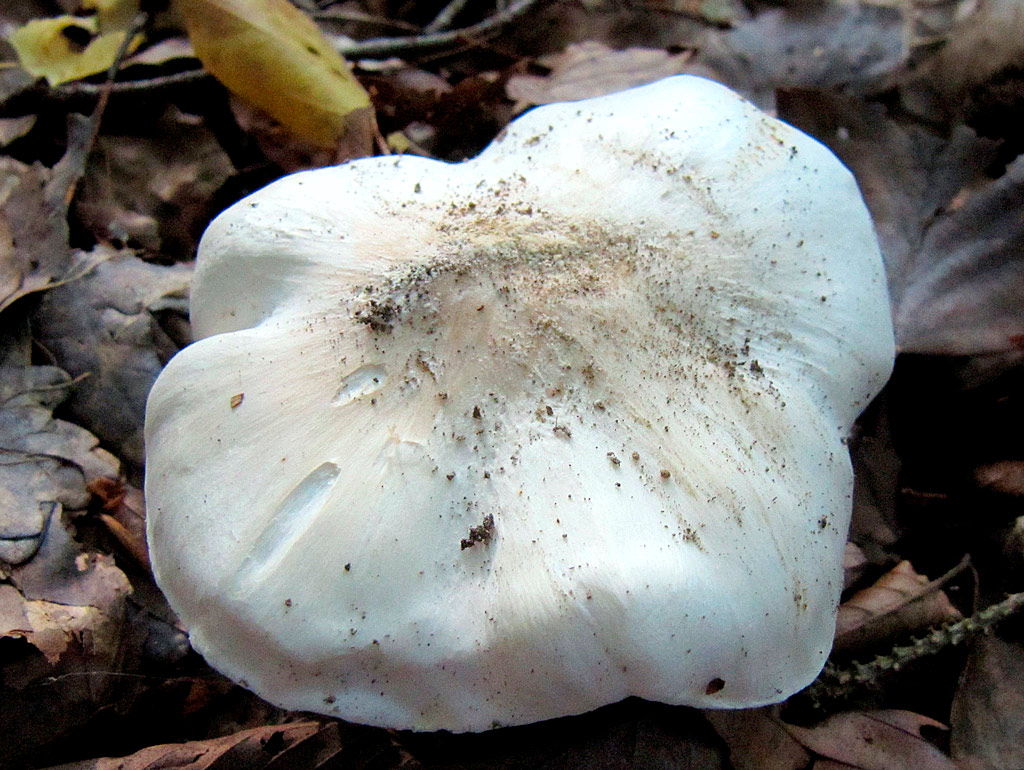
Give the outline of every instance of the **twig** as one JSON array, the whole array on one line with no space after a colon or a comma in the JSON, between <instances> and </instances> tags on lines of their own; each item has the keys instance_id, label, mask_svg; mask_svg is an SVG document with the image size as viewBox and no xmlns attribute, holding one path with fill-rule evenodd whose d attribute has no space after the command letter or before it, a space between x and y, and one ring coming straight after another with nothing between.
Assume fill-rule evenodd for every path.
<instances>
[{"instance_id":1,"label":"twig","mask_svg":"<svg viewBox=\"0 0 1024 770\"><path fill-rule=\"evenodd\" d=\"M196 69L174 74L145 79L109 83L109 93L114 94L151 91L177 85L193 83L211 76L205 69ZM55 87L52 91L61 98L70 98L82 96L100 96L107 87L107 83L97 84L82 82L76 82Z\"/></svg>"},{"instance_id":2,"label":"twig","mask_svg":"<svg viewBox=\"0 0 1024 770\"><path fill-rule=\"evenodd\" d=\"M986 608L963 620L938 628L921 638L916 638L908 645L894 647L888 654L879 656L866 663L856 662L846 668L841 668L827 663L819 678L801 693L820 705L822 701L846 699L858 689L874 685L887 672L896 671L914 661L960 644L975 634L989 630L997 623L1024 608L1024 593L1015 593L998 603Z\"/></svg>"},{"instance_id":3,"label":"twig","mask_svg":"<svg viewBox=\"0 0 1024 770\"><path fill-rule=\"evenodd\" d=\"M434 33L446 29L451 26L456 16L464 9L469 0L451 0L437 15L432 21L423 28L423 32L428 33Z\"/></svg>"},{"instance_id":4,"label":"twig","mask_svg":"<svg viewBox=\"0 0 1024 770\"><path fill-rule=\"evenodd\" d=\"M329 8L327 9L310 11L308 15L317 20L343 22L397 29L413 33L417 33L422 30L416 25L400 20L394 20L379 16L356 11L351 11Z\"/></svg>"},{"instance_id":5,"label":"twig","mask_svg":"<svg viewBox=\"0 0 1024 770\"><path fill-rule=\"evenodd\" d=\"M98 100L89 118L89 134L82 150L82 169L84 173L84 163L96 141L98 137L103 114L109 101L111 89L121 64L127 54L133 39L143 28L148 21L148 13L140 12L133 19L106 73L106 79L101 89ZM74 196L81 174L72 176L65 192L64 201L65 208L69 205Z\"/></svg>"},{"instance_id":6,"label":"twig","mask_svg":"<svg viewBox=\"0 0 1024 770\"><path fill-rule=\"evenodd\" d=\"M454 30L403 37L374 38L362 41L334 38L336 48L346 58L368 58L426 48L461 45L492 33L522 15L541 0L517 0L502 11L474 25ZM146 79L97 84L85 82L63 84L49 90L50 94L62 99L101 96L105 93L120 94L147 92L192 83L212 76L203 68Z\"/></svg>"},{"instance_id":7,"label":"twig","mask_svg":"<svg viewBox=\"0 0 1024 770\"><path fill-rule=\"evenodd\" d=\"M502 11L476 24L453 30L406 37L388 38L377 38L360 41L334 38L335 47L345 58L370 58L378 56L386 56L426 48L458 45L474 38L480 38L492 33L526 12L540 0L517 0Z\"/></svg>"}]
</instances>

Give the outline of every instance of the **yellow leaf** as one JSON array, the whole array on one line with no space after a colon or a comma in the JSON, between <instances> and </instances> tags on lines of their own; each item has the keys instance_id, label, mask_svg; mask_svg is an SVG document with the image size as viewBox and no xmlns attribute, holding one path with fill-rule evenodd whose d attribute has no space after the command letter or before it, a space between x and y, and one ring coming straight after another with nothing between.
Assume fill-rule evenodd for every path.
<instances>
[{"instance_id":1,"label":"yellow leaf","mask_svg":"<svg viewBox=\"0 0 1024 770\"><path fill-rule=\"evenodd\" d=\"M123 30L112 31L97 35L96 18L62 17L32 20L12 33L9 39L23 68L33 76L46 78L51 86L107 71L114 61L127 33Z\"/></svg>"},{"instance_id":2,"label":"yellow leaf","mask_svg":"<svg viewBox=\"0 0 1024 770\"><path fill-rule=\"evenodd\" d=\"M353 111L370 107L369 96L352 75L345 61L322 35L312 20L285 0L175 0L175 7L184 22L196 53L207 69L230 90L249 104L262 110L296 134L322 147L334 146L345 132L348 118Z\"/></svg>"},{"instance_id":3,"label":"yellow leaf","mask_svg":"<svg viewBox=\"0 0 1024 770\"><path fill-rule=\"evenodd\" d=\"M386 142L388 146L393 152L401 154L407 152L411 146L411 142L405 134L400 131L396 131L389 134L386 138Z\"/></svg>"}]
</instances>

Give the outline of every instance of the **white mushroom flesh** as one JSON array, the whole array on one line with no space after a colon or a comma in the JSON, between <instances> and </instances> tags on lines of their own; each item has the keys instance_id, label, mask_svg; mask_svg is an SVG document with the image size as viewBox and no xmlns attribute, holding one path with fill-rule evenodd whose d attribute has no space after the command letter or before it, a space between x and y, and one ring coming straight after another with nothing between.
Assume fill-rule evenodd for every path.
<instances>
[{"instance_id":1,"label":"white mushroom flesh","mask_svg":"<svg viewBox=\"0 0 1024 770\"><path fill-rule=\"evenodd\" d=\"M474 731L582 712L630 696L703 707L744 707L780 701L815 678L831 646L853 478L845 440L854 420L887 379L894 353L883 269L872 226L852 176L824 147L709 81L682 76L600 99L541 107L517 120L476 159L456 165L412 157L368 159L288 177L235 205L211 224L201 246L191 305L197 341L169 363L150 396L147 423L149 537L156 576L199 650L215 667L277 704L387 727Z\"/></svg>"}]
</instances>

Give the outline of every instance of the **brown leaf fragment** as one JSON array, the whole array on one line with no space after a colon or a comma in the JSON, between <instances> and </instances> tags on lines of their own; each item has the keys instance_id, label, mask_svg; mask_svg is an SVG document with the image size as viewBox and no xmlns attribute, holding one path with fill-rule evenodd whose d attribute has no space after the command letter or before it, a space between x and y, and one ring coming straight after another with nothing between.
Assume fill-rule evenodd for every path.
<instances>
[{"instance_id":1,"label":"brown leaf fragment","mask_svg":"<svg viewBox=\"0 0 1024 770\"><path fill-rule=\"evenodd\" d=\"M885 710L870 712L845 712L834 715L815 727L808 728L785 724L786 730L807 749L823 757L867 770L957 770L957 766L937 748L922 737L922 728L948 730L946 726L932 719L905 711Z\"/></svg>"},{"instance_id":2,"label":"brown leaf fragment","mask_svg":"<svg viewBox=\"0 0 1024 770\"><path fill-rule=\"evenodd\" d=\"M1 158L0 163L0 310L23 295L46 286L67 271L68 254L66 225L56 222L50 215L44 188L51 174L40 165L28 166L9 158Z\"/></svg>"},{"instance_id":3,"label":"brown leaf fragment","mask_svg":"<svg viewBox=\"0 0 1024 770\"><path fill-rule=\"evenodd\" d=\"M567 46L563 53L541 58L538 62L552 70L548 76L512 75L506 86L507 96L517 102L517 111L529 106L596 97L641 85L685 71L691 53L671 54L662 49L634 48L616 51L597 41L588 41Z\"/></svg>"},{"instance_id":4,"label":"brown leaf fragment","mask_svg":"<svg viewBox=\"0 0 1024 770\"><path fill-rule=\"evenodd\" d=\"M359 108L348 113L346 120L346 132L334 144L324 147L293 133L269 114L240 99L232 98L230 103L233 115L241 128L253 137L266 157L289 173L301 170L335 164L371 154L376 133L376 122L374 113L369 107Z\"/></svg>"},{"instance_id":5,"label":"brown leaf fragment","mask_svg":"<svg viewBox=\"0 0 1024 770\"><path fill-rule=\"evenodd\" d=\"M975 479L979 485L1003 494L1019 496L1024 496L1024 461L1014 460L1010 461L1002 461L979 467L975 471Z\"/></svg>"},{"instance_id":6,"label":"brown leaf fragment","mask_svg":"<svg viewBox=\"0 0 1024 770\"><path fill-rule=\"evenodd\" d=\"M868 561L862 550L855 544L851 542L846 542L843 558L844 590L855 583L861 576L868 565Z\"/></svg>"},{"instance_id":7,"label":"brown leaf fragment","mask_svg":"<svg viewBox=\"0 0 1024 770\"><path fill-rule=\"evenodd\" d=\"M779 116L826 143L855 174L874 219L886 265L898 348L903 352L963 355L1019 351L1024 335L1024 315L1020 311L1020 297L1024 287L1023 232L1019 225L1024 183L1024 156L1012 161L997 180L987 176L998 146L962 125L954 126L947 137L940 137L920 126L908 125L889 117L881 107L845 95L794 91L779 94Z\"/></svg>"},{"instance_id":8,"label":"brown leaf fragment","mask_svg":"<svg viewBox=\"0 0 1024 770\"><path fill-rule=\"evenodd\" d=\"M88 150L89 130L87 118L69 118L68 148L61 160L50 170L38 163L28 166L10 158L0 158L0 312L25 295L73 280L86 274L103 256L80 252L71 253L68 244L67 197L81 175Z\"/></svg>"},{"instance_id":9,"label":"brown leaf fragment","mask_svg":"<svg viewBox=\"0 0 1024 770\"><path fill-rule=\"evenodd\" d=\"M102 134L97 138L74 202L74 212L97 241L109 245L123 244L158 257L161 263L193 259L201 231L217 211L214 196L234 171L230 160L202 119L170 106L156 119L140 120L130 134Z\"/></svg>"},{"instance_id":10,"label":"brown leaf fragment","mask_svg":"<svg viewBox=\"0 0 1024 770\"><path fill-rule=\"evenodd\" d=\"M953 702L951 716L951 751L954 758L964 769L1017 770L1024 766L1024 646L992 636L979 636L974 642Z\"/></svg>"},{"instance_id":11,"label":"brown leaf fragment","mask_svg":"<svg viewBox=\"0 0 1024 770\"><path fill-rule=\"evenodd\" d=\"M840 606L837 618L834 650L846 654L863 650L880 641L907 634L950 620L960 619L961 615L952 605L941 588L943 580L929 582L927 578L916 573L909 562L903 561L870 586L856 593Z\"/></svg>"},{"instance_id":12,"label":"brown leaf fragment","mask_svg":"<svg viewBox=\"0 0 1024 770\"><path fill-rule=\"evenodd\" d=\"M225 770L229 768L244 768L248 770L260 770L271 767L274 760L288 749L323 730L329 730L335 726L309 721L280 725L268 725L209 740L151 746L125 757L95 759L63 765L58 770Z\"/></svg>"},{"instance_id":13,"label":"brown leaf fragment","mask_svg":"<svg viewBox=\"0 0 1024 770\"><path fill-rule=\"evenodd\" d=\"M933 121L949 118L964 109L966 95L971 88L992 78L1001 71L1019 66L1024 54L1024 7L1016 0L990 0L980 3L927 3L918 1L919 6L932 5L937 8L946 5L954 9L955 25L944 25L943 36L946 40L932 41L936 54L925 59L901 78L902 102L913 112Z\"/></svg>"},{"instance_id":14,"label":"brown leaf fragment","mask_svg":"<svg viewBox=\"0 0 1024 770\"><path fill-rule=\"evenodd\" d=\"M60 519L62 512L84 509L89 502L84 480L120 472L117 460L98 447L97 438L78 426L52 417L52 409L64 400L72 383L66 373L54 367L0 366L0 565L11 567L28 562L40 548L53 518Z\"/></svg>"},{"instance_id":15,"label":"brown leaf fragment","mask_svg":"<svg viewBox=\"0 0 1024 770\"><path fill-rule=\"evenodd\" d=\"M4 147L13 141L24 136L36 125L37 115L27 115L22 117L0 119L0 147Z\"/></svg>"},{"instance_id":16,"label":"brown leaf fragment","mask_svg":"<svg viewBox=\"0 0 1024 770\"><path fill-rule=\"evenodd\" d=\"M101 500L105 512L99 515L101 522L137 562L141 566L148 571L151 569L146 538L145 503L142 491L120 480L104 476L89 483L86 488Z\"/></svg>"},{"instance_id":17,"label":"brown leaf fragment","mask_svg":"<svg viewBox=\"0 0 1024 770\"><path fill-rule=\"evenodd\" d=\"M775 706L766 708L735 710L707 710L703 712L706 719L710 722L729 749L729 759L735 770L799 770L806 768L811 756L777 719Z\"/></svg>"},{"instance_id":18,"label":"brown leaf fragment","mask_svg":"<svg viewBox=\"0 0 1024 770\"><path fill-rule=\"evenodd\" d=\"M66 407L73 418L94 433L123 458L141 465L143 458L143 421L145 400L155 378L178 345L166 338L157 317L178 314L184 316L192 270L186 265L161 266L144 262L126 251L115 252L105 247L96 247L108 257L89 276L47 292L33 316L35 337L51 352L60 366L77 378L88 374L72 391Z\"/></svg>"},{"instance_id":19,"label":"brown leaf fragment","mask_svg":"<svg viewBox=\"0 0 1024 770\"><path fill-rule=\"evenodd\" d=\"M20 593L15 587L8 584L0 583L0 636L24 636L32 629L25 612L24 605L24 599Z\"/></svg>"}]
</instances>

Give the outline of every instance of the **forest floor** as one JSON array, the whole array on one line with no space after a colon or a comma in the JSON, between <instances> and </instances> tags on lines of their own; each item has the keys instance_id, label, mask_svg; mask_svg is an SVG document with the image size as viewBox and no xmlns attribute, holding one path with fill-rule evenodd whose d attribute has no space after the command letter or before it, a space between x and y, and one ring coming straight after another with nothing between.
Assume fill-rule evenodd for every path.
<instances>
[{"instance_id":1,"label":"forest floor","mask_svg":"<svg viewBox=\"0 0 1024 770\"><path fill-rule=\"evenodd\" d=\"M298 3L348 61L373 104L350 121L345 140L319 145L277 124L267 112L303 110L286 88L239 99L203 66L180 20L163 4L63 2L8 0L0 12L0 454L0 767L93 769L544 768L928 769L1007 770L1024 767L1024 615L1016 613L1024 581L1024 8L1013 0L782 0L526 0L473 3L403 0ZM702 711L630 699L587 714L471 735L390 731L276 708L212 670L197 653L151 577L145 539L143 425L146 396L162 368L190 339L188 296L198 239L215 214L286 173L366 155L405 152L450 161L470 159L530 106L602 95L683 72L715 79L827 145L854 172L873 217L886 264L899 357L890 383L863 415L850 442L857 485L835 646L826 671L815 685L778 706L743 711ZM48 40L48 83L9 42L26 22L73 12ZM92 61L99 12L128 8L120 50ZM210 13L233 2L178 3Z\"/></svg>"}]
</instances>

